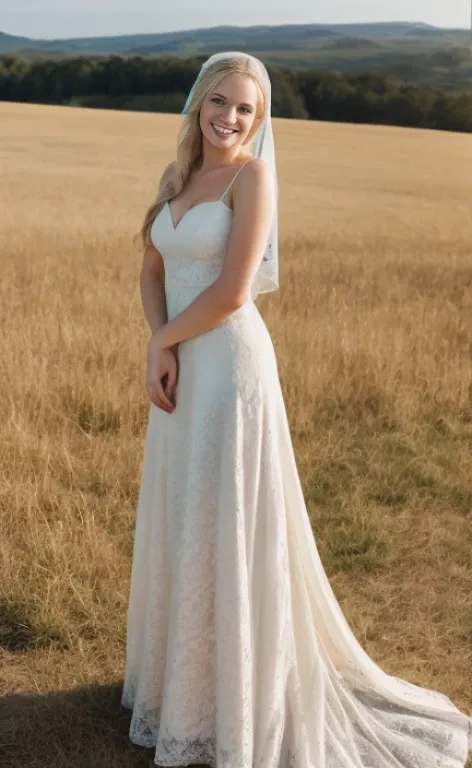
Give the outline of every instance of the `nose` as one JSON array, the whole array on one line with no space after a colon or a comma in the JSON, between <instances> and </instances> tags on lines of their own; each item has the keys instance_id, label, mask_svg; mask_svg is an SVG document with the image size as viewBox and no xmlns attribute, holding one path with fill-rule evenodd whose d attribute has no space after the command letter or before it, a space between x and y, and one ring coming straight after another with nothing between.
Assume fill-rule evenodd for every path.
<instances>
[{"instance_id":1,"label":"nose","mask_svg":"<svg viewBox=\"0 0 472 768\"><path fill-rule=\"evenodd\" d=\"M237 119L236 108L236 106L228 105L226 109L223 114L223 116L225 120L229 125L235 123Z\"/></svg>"}]
</instances>

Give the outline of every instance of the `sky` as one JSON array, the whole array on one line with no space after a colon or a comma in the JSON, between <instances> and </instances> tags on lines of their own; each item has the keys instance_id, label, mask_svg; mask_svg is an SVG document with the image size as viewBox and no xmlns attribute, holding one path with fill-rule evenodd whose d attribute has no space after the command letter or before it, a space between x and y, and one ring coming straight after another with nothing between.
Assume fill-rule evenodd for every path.
<instances>
[{"instance_id":1,"label":"sky","mask_svg":"<svg viewBox=\"0 0 472 768\"><path fill-rule=\"evenodd\" d=\"M100 36L141 33L154 33L231 24L245 26L260 24L347 23L374 21L421 21L438 26L471 28L471 0L328 0L230 0L224 3L219 0L0 0L0 31L21 36L51 39L61 37Z\"/></svg>"}]
</instances>

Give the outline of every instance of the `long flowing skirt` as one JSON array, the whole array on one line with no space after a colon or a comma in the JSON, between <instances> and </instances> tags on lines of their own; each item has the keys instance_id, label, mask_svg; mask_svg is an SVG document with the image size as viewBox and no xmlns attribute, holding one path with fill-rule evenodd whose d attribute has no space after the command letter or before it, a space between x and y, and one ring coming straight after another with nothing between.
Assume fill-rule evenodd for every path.
<instances>
[{"instance_id":1,"label":"long flowing skirt","mask_svg":"<svg viewBox=\"0 0 472 768\"><path fill-rule=\"evenodd\" d=\"M367 655L351 631L326 576L313 536L296 465L273 346L266 327L252 299L216 329L180 343L177 407L172 415L150 407L137 514L129 602L126 664L122 703L131 710L130 738L135 744L154 748L156 765L177 766L199 763L221 768L463 768L472 742L472 720L445 695L387 674Z\"/></svg>"}]
</instances>

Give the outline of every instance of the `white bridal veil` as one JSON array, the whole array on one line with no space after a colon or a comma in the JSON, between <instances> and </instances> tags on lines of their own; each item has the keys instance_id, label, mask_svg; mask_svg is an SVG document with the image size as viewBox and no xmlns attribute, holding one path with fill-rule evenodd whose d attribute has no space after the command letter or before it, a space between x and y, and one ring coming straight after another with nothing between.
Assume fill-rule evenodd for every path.
<instances>
[{"instance_id":1,"label":"white bridal veil","mask_svg":"<svg viewBox=\"0 0 472 768\"><path fill-rule=\"evenodd\" d=\"M214 54L203 64L195 82L190 91L181 114L186 115L190 110L192 101L196 86L208 67L221 60L238 58L251 61L254 67L259 74L259 81L263 87L265 98L265 113L262 121L248 148L255 157L261 158L266 161L272 171L276 201L274 215L265 251L253 282L252 294L253 298L259 293L274 291L279 288L278 226L278 186L275 159L275 152L271 116L271 82L267 71L261 60L242 52L233 51Z\"/></svg>"}]
</instances>

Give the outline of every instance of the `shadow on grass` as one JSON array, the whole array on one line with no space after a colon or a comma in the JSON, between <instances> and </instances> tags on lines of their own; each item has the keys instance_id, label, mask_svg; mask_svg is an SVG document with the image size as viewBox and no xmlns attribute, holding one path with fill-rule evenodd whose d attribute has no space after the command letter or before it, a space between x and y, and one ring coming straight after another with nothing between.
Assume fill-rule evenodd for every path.
<instances>
[{"instance_id":1,"label":"shadow on grass","mask_svg":"<svg viewBox=\"0 0 472 768\"><path fill-rule=\"evenodd\" d=\"M54 645L67 650L67 643L60 628L36 618L36 605L17 601L6 601L0 600L0 649L5 649L17 653L22 653L29 650Z\"/></svg>"},{"instance_id":2,"label":"shadow on grass","mask_svg":"<svg viewBox=\"0 0 472 768\"><path fill-rule=\"evenodd\" d=\"M5 768L139 768L152 766L154 750L142 748L132 744L128 736L131 712L121 705L121 683L106 685L90 685L73 690L44 694L10 694L0 698L0 767Z\"/></svg>"}]
</instances>

